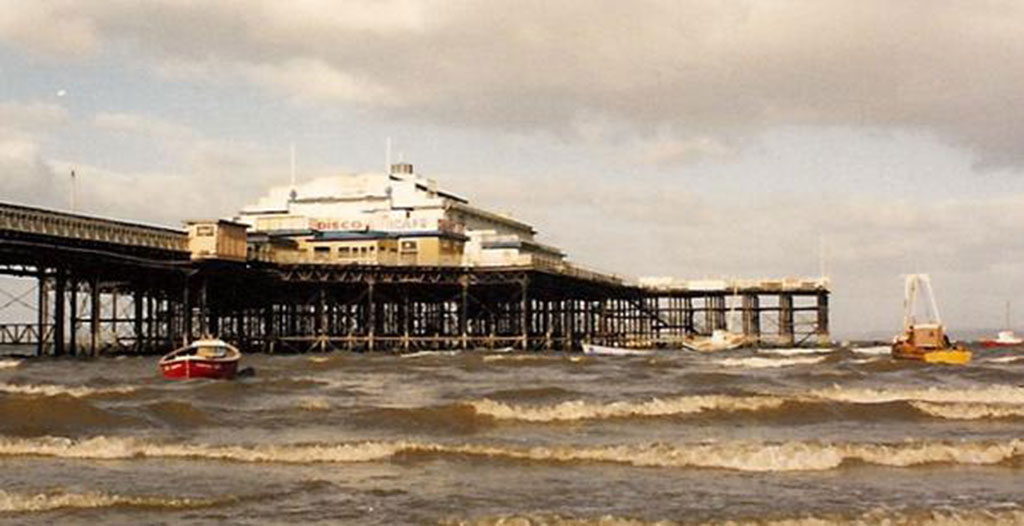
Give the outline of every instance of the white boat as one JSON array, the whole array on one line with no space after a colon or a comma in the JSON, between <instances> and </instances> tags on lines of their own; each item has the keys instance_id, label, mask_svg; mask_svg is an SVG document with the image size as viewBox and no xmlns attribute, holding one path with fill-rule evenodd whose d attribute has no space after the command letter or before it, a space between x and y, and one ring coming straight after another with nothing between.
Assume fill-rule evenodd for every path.
<instances>
[{"instance_id":1,"label":"white boat","mask_svg":"<svg viewBox=\"0 0 1024 526\"><path fill-rule=\"evenodd\" d=\"M584 342L582 345L584 354L591 355L618 356L644 356L654 354L651 350L632 349L604 346Z\"/></svg>"},{"instance_id":2,"label":"white boat","mask_svg":"<svg viewBox=\"0 0 1024 526\"><path fill-rule=\"evenodd\" d=\"M985 338L979 342L985 347L1003 347L1018 346L1024 343L1024 339L1017 336L1010 328L1010 303L1008 300L1006 303L1004 330L999 331L996 338Z\"/></svg>"},{"instance_id":3,"label":"white boat","mask_svg":"<svg viewBox=\"0 0 1024 526\"><path fill-rule=\"evenodd\" d=\"M722 329L715 329L710 337L693 337L682 341L683 347L690 350L701 352L712 352L728 350L739 348L746 343L746 339L744 335L732 333Z\"/></svg>"}]
</instances>

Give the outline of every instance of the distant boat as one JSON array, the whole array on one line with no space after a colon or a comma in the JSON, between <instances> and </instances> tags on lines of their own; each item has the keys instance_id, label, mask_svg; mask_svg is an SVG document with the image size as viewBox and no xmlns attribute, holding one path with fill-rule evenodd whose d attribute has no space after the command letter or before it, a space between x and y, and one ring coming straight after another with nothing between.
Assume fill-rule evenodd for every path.
<instances>
[{"instance_id":1,"label":"distant boat","mask_svg":"<svg viewBox=\"0 0 1024 526\"><path fill-rule=\"evenodd\" d=\"M682 341L682 346L687 349L700 352L712 352L728 350L739 348L748 341L744 335L732 333L723 329L715 329L710 337L692 337Z\"/></svg>"},{"instance_id":2,"label":"distant boat","mask_svg":"<svg viewBox=\"0 0 1024 526\"><path fill-rule=\"evenodd\" d=\"M1024 339L1016 336L1010 328L1010 302L1006 301L1004 330L998 332L996 339L988 338L980 340L981 345L985 347L1001 347L1018 346L1024 343Z\"/></svg>"},{"instance_id":3,"label":"distant boat","mask_svg":"<svg viewBox=\"0 0 1024 526\"><path fill-rule=\"evenodd\" d=\"M653 354L652 350L631 349L597 345L584 342L582 345L584 354L591 355L616 356L643 356Z\"/></svg>"},{"instance_id":4,"label":"distant boat","mask_svg":"<svg viewBox=\"0 0 1024 526\"><path fill-rule=\"evenodd\" d=\"M972 353L963 346L950 341L942 324L928 275L924 274L913 274L906 277L905 286L904 313L904 333L894 338L891 350L892 358L922 361L930 363L965 364L971 360ZM922 294L927 294L932 315L924 322L919 322L914 314L918 297Z\"/></svg>"},{"instance_id":5,"label":"distant boat","mask_svg":"<svg viewBox=\"0 0 1024 526\"><path fill-rule=\"evenodd\" d=\"M159 366L164 377L170 379L208 378L215 379L233 379L238 372L238 364L241 357L241 352L233 346L219 339L213 338L204 338L193 342L168 354L161 358Z\"/></svg>"}]
</instances>

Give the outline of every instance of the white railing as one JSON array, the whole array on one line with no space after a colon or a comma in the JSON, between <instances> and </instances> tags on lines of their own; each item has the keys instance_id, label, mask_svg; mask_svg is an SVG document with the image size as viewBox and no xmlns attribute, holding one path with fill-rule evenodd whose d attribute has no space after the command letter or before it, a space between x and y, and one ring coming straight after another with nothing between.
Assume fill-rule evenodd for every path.
<instances>
[{"instance_id":1,"label":"white railing","mask_svg":"<svg viewBox=\"0 0 1024 526\"><path fill-rule=\"evenodd\" d=\"M761 279L715 279L693 280L679 280L674 278L650 277L639 278L639 285L643 288L655 291L731 292L758 291L803 292L817 291L822 290L827 291L830 287L830 279L826 277L808 278L795 278L791 277L774 279L769 278Z\"/></svg>"}]
</instances>

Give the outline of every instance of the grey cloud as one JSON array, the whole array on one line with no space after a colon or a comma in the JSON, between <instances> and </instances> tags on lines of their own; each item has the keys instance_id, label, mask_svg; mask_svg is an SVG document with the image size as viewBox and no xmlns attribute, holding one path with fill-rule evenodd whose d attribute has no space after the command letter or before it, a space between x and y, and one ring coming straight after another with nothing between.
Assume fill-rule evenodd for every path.
<instances>
[{"instance_id":1,"label":"grey cloud","mask_svg":"<svg viewBox=\"0 0 1024 526\"><path fill-rule=\"evenodd\" d=\"M151 57L181 65L198 64L297 96L362 105L396 118L512 130L542 130L571 134L578 118L596 114L636 136L654 140L667 125L681 144L704 137L727 143L776 125L795 124L888 127L922 130L977 153L979 167L997 167L1024 163L1021 93L1024 77L1014 65L1024 61L1024 6L1014 1L865 1L821 0L783 3L756 1L539 2L415 2L343 3L312 0L298 3L79 2L54 4L39 17L91 27L105 40L129 40Z\"/></svg>"}]
</instances>

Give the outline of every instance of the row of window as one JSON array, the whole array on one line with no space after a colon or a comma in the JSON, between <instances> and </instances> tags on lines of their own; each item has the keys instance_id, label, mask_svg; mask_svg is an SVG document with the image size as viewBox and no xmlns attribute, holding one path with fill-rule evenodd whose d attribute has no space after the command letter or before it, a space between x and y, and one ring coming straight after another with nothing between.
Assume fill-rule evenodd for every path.
<instances>
[{"instance_id":1,"label":"row of window","mask_svg":"<svg viewBox=\"0 0 1024 526\"><path fill-rule=\"evenodd\" d=\"M364 246L360 247L337 247L337 258L359 258L374 257L378 252L381 254L389 253L398 255L399 250L394 247L382 247L378 250L377 246ZM331 252L331 247L327 246L318 246L313 248L314 254L317 258L326 258L330 256Z\"/></svg>"}]
</instances>

